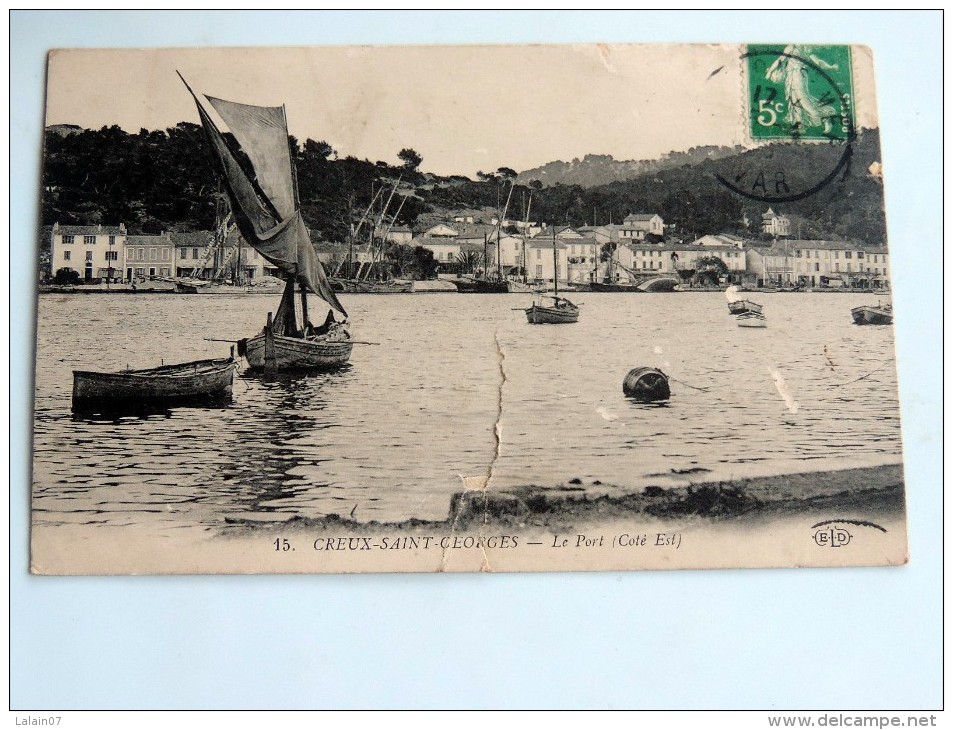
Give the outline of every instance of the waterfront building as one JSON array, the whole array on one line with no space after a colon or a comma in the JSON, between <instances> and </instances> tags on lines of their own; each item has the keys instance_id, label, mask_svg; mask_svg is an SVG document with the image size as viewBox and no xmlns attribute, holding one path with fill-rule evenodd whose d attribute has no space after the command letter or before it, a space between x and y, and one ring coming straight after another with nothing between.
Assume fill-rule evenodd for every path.
<instances>
[{"instance_id":1,"label":"waterfront building","mask_svg":"<svg viewBox=\"0 0 953 730\"><path fill-rule=\"evenodd\" d=\"M419 246L429 250L433 253L435 260L445 268L447 265L452 264L458 260L458 256L461 252L461 243L457 240L456 231L454 236L420 236L411 240L410 245L415 247ZM482 237L480 243L482 252Z\"/></svg>"},{"instance_id":2,"label":"waterfront building","mask_svg":"<svg viewBox=\"0 0 953 730\"><path fill-rule=\"evenodd\" d=\"M597 275L599 260L599 247L594 236L579 236L581 237L564 239L562 243L566 246L567 253L568 281L576 283L585 283L593 281Z\"/></svg>"},{"instance_id":3,"label":"waterfront building","mask_svg":"<svg viewBox=\"0 0 953 730\"><path fill-rule=\"evenodd\" d=\"M888 251L884 246L866 247L850 241L804 240L793 239L766 249L749 248L749 272L753 274L766 286L792 286L870 288L887 288L889 284L889 270Z\"/></svg>"},{"instance_id":4,"label":"waterfront building","mask_svg":"<svg viewBox=\"0 0 953 730\"><path fill-rule=\"evenodd\" d=\"M173 270L175 253L175 248L170 234L164 232L159 235L127 235L122 269L124 272L126 281L133 281L139 279L171 278Z\"/></svg>"},{"instance_id":5,"label":"waterfront building","mask_svg":"<svg viewBox=\"0 0 953 730\"><path fill-rule=\"evenodd\" d=\"M387 230L385 236L385 240L393 243L406 245L410 243L413 238L413 232L409 227L403 226L394 226Z\"/></svg>"},{"instance_id":6,"label":"waterfront building","mask_svg":"<svg viewBox=\"0 0 953 730\"><path fill-rule=\"evenodd\" d=\"M89 282L98 279L116 281L122 278L122 262L124 261L127 232L123 223L116 226L101 225L85 226L62 225L55 223L51 231L51 270L54 275L61 269L70 269L78 273L84 281Z\"/></svg>"},{"instance_id":7,"label":"waterfront building","mask_svg":"<svg viewBox=\"0 0 953 730\"><path fill-rule=\"evenodd\" d=\"M746 252L733 245L707 245L667 243L660 244L644 243L628 243L619 247L615 257L623 270L629 272L631 280L645 276L664 274L678 274L684 279L689 279L698 268L699 259L716 258L724 262L727 269L726 279L730 282L739 283L744 280L747 267Z\"/></svg>"},{"instance_id":8,"label":"waterfront building","mask_svg":"<svg viewBox=\"0 0 953 730\"><path fill-rule=\"evenodd\" d=\"M279 272L275 267L244 241L237 229L232 229L228 235L224 246L216 244L214 233L209 231L175 232L170 234L174 248L174 264L175 276L210 280L215 279L233 280L236 274L245 281L252 281L265 275L278 276Z\"/></svg>"},{"instance_id":9,"label":"waterfront building","mask_svg":"<svg viewBox=\"0 0 953 730\"><path fill-rule=\"evenodd\" d=\"M777 237L790 235L790 220L786 217L776 214L770 206L766 213L762 214L762 232Z\"/></svg>"},{"instance_id":10,"label":"waterfront building","mask_svg":"<svg viewBox=\"0 0 953 730\"><path fill-rule=\"evenodd\" d=\"M526 241L527 276L530 281L543 282L554 282L554 277L563 283L568 279L567 243L557 239L555 243L556 250L555 273L553 250L554 243L552 237L539 236Z\"/></svg>"}]
</instances>

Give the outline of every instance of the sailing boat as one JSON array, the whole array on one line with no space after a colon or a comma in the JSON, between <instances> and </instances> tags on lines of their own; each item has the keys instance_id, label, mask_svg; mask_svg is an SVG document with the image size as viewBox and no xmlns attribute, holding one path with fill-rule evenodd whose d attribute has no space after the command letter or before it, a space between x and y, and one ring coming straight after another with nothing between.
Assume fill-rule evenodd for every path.
<instances>
[{"instance_id":1,"label":"sailing boat","mask_svg":"<svg viewBox=\"0 0 953 730\"><path fill-rule=\"evenodd\" d=\"M279 270L287 283L276 314L269 313L265 327L257 336L239 342L239 354L244 355L251 369L270 371L329 369L342 366L349 360L353 346L346 324L348 315L332 288L318 258L301 214L296 180L290 152L285 108L255 106L202 95L227 125L246 159L240 161L198 97L179 74L194 99L209 142L222 173L236 223L244 239ZM309 319L307 295L310 290L330 308L322 325L315 327ZM300 301L300 319L295 307L298 297ZM344 317L342 321L336 321L335 311Z\"/></svg>"},{"instance_id":2,"label":"sailing boat","mask_svg":"<svg viewBox=\"0 0 953 730\"><path fill-rule=\"evenodd\" d=\"M379 228L384 225L388 208L400 184L400 178L398 178L379 216L374 215L368 236L367 251L370 259L366 267L362 264L358 266L358 270L352 277L353 261L353 247L355 239L359 234L364 223L385 187L380 188L372 198L371 202L356 227L352 225L349 239L349 254L346 263L348 276L341 278L336 273L331 278L332 287L337 291L356 293L388 294L413 292L413 281L398 281L393 279L377 280L371 278L372 273L379 269L379 264L383 263L386 243L392 226L407 200L407 196L403 196L402 201L390 224L386 225L382 236L377 235Z\"/></svg>"},{"instance_id":3,"label":"sailing boat","mask_svg":"<svg viewBox=\"0 0 953 730\"><path fill-rule=\"evenodd\" d=\"M528 322L532 324L547 324L574 323L578 321L579 313L579 307L566 299L558 296L558 264L556 243L555 226L553 230L554 295L540 295L540 301L534 303L525 310ZM541 300L545 298L554 300L552 306L544 305Z\"/></svg>"},{"instance_id":4,"label":"sailing boat","mask_svg":"<svg viewBox=\"0 0 953 730\"><path fill-rule=\"evenodd\" d=\"M497 237L496 246L496 258L497 270L495 278L491 278L489 270L489 258L487 252L488 239L484 233L484 270L481 278L467 278L459 277L454 283L460 293L506 293L510 291L508 283L502 276L501 263L501 236L503 224L515 184L515 179L511 182L511 186L502 213L497 209L498 217L496 232Z\"/></svg>"}]
</instances>

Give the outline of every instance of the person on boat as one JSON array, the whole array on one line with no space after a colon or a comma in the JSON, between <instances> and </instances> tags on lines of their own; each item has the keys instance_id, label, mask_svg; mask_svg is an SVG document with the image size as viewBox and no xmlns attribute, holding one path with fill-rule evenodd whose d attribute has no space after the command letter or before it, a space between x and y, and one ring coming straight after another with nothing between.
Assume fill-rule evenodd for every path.
<instances>
[{"instance_id":1,"label":"person on boat","mask_svg":"<svg viewBox=\"0 0 953 730\"><path fill-rule=\"evenodd\" d=\"M319 336L328 333L332 328L338 324L334 316L333 310L329 310L328 314L324 323L318 327L308 327L305 333L305 336L313 335L314 336Z\"/></svg>"}]
</instances>

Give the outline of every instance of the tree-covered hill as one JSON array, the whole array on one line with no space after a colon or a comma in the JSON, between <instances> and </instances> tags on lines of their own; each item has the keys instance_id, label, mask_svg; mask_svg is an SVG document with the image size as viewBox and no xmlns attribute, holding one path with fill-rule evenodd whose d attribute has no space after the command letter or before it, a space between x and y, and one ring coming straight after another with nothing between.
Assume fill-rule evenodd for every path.
<instances>
[{"instance_id":1,"label":"tree-covered hill","mask_svg":"<svg viewBox=\"0 0 953 730\"><path fill-rule=\"evenodd\" d=\"M838 144L773 144L721 157L705 152L690 162L593 187L560 183L548 186L532 180L515 185L506 217L522 219L529 205L531 220L570 225L620 223L629 212L658 213L666 220L668 236L688 238L716 232L758 233L761 214L770 206L792 219L793 233L806 238L841 237L877 244L885 240L881 178L868 173L871 163L881 161L877 130L864 130L853 145L850 161L829 184L795 202L763 202L738 195L719 182L718 175L753 195L774 195L808 190L831 171L845 150ZM125 223L131 234L208 229L213 226L217 199L222 193L201 126L182 122L171 129L130 134L115 126L94 130L48 130L45 141L41 223L104 224ZM402 166L338 155L327 143L308 139L302 144L291 137L303 215L309 227L331 241L346 241L349 227L360 219L376 194L379 206L400 178L400 188L387 211L402 225L413 225L421 214L464 209L502 208L516 174L506 166L492 173L479 173L476 181L460 175L440 178L417 169L426 162L413 148L398 151Z\"/></svg>"}]
</instances>

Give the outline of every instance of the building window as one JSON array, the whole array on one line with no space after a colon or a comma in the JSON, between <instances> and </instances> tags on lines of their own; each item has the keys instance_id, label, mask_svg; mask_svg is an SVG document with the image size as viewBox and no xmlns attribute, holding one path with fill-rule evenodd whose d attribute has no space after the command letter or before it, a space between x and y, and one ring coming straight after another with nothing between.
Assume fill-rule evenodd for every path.
<instances>
[{"instance_id":1,"label":"building window","mask_svg":"<svg viewBox=\"0 0 953 730\"><path fill-rule=\"evenodd\" d=\"M536 249L536 257L538 261L541 257L541 249ZM539 267L537 267L539 272L541 272L541 268Z\"/></svg>"},{"instance_id":2,"label":"building window","mask_svg":"<svg viewBox=\"0 0 953 730\"><path fill-rule=\"evenodd\" d=\"M110 235L108 238L108 244L111 246L115 245L116 241L116 237L114 235Z\"/></svg>"},{"instance_id":3,"label":"building window","mask_svg":"<svg viewBox=\"0 0 953 730\"><path fill-rule=\"evenodd\" d=\"M149 260L152 261L156 261L157 259L157 249L155 248L150 248L149 251Z\"/></svg>"},{"instance_id":4,"label":"building window","mask_svg":"<svg viewBox=\"0 0 953 730\"><path fill-rule=\"evenodd\" d=\"M96 236L92 235L84 235L84 244L89 245L96 245Z\"/></svg>"},{"instance_id":5,"label":"building window","mask_svg":"<svg viewBox=\"0 0 953 730\"><path fill-rule=\"evenodd\" d=\"M857 258L860 259L864 258L864 252L862 251L857 251Z\"/></svg>"},{"instance_id":6,"label":"building window","mask_svg":"<svg viewBox=\"0 0 953 730\"><path fill-rule=\"evenodd\" d=\"M181 249L180 250L180 259L186 259L187 257L187 249L183 248Z\"/></svg>"},{"instance_id":7,"label":"building window","mask_svg":"<svg viewBox=\"0 0 953 730\"><path fill-rule=\"evenodd\" d=\"M811 258L811 251L806 251L805 253L805 257L807 258Z\"/></svg>"},{"instance_id":8,"label":"building window","mask_svg":"<svg viewBox=\"0 0 953 730\"><path fill-rule=\"evenodd\" d=\"M169 260L169 250L166 248L162 248L161 251L161 260L165 261Z\"/></svg>"},{"instance_id":9,"label":"building window","mask_svg":"<svg viewBox=\"0 0 953 730\"><path fill-rule=\"evenodd\" d=\"M86 254L86 261L88 262L92 262L93 260L93 253L95 253L91 251L87 251Z\"/></svg>"},{"instance_id":10,"label":"building window","mask_svg":"<svg viewBox=\"0 0 953 730\"><path fill-rule=\"evenodd\" d=\"M144 250L140 248L141 249L136 249L135 254L135 258L138 262L139 261L143 260L144 256Z\"/></svg>"},{"instance_id":11,"label":"building window","mask_svg":"<svg viewBox=\"0 0 953 730\"><path fill-rule=\"evenodd\" d=\"M542 265L537 265L536 268L536 278L541 279L543 276L543 269Z\"/></svg>"},{"instance_id":12,"label":"building window","mask_svg":"<svg viewBox=\"0 0 953 730\"><path fill-rule=\"evenodd\" d=\"M62 243L65 244L70 245L68 244L73 244L75 239L73 235L63 235L62 238Z\"/></svg>"},{"instance_id":13,"label":"building window","mask_svg":"<svg viewBox=\"0 0 953 730\"><path fill-rule=\"evenodd\" d=\"M63 254L63 260L66 261L70 261L71 259L71 252L69 251L64 251Z\"/></svg>"},{"instance_id":14,"label":"building window","mask_svg":"<svg viewBox=\"0 0 953 730\"><path fill-rule=\"evenodd\" d=\"M819 263L815 263L814 266L814 270L815 272L819 272Z\"/></svg>"},{"instance_id":15,"label":"building window","mask_svg":"<svg viewBox=\"0 0 953 730\"><path fill-rule=\"evenodd\" d=\"M111 251L106 251L106 261L118 261L118 252L113 250L109 250Z\"/></svg>"},{"instance_id":16,"label":"building window","mask_svg":"<svg viewBox=\"0 0 953 730\"><path fill-rule=\"evenodd\" d=\"M194 259L198 259L199 257L199 249L197 248L193 248L192 251L192 258Z\"/></svg>"},{"instance_id":17,"label":"building window","mask_svg":"<svg viewBox=\"0 0 953 730\"><path fill-rule=\"evenodd\" d=\"M845 258L848 259L852 258L852 252L850 251L845 251Z\"/></svg>"},{"instance_id":18,"label":"building window","mask_svg":"<svg viewBox=\"0 0 953 730\"><path fill-rule=\"evenodd\" d=\"M839 273L840 272L839 263L835 263L834 265L834 269L835 273Z\"/></svg>"},{"instance_id":19,"label":"building window","mask_svg":"<svg viewBox=\"0 0 953 730\"><path fill-rule=\"evenodd\" d=\"M135 276L139 277L143 277L144 275L144 269L142 268L136 268L135 271Z\"/></svg>"}]
</instances>

